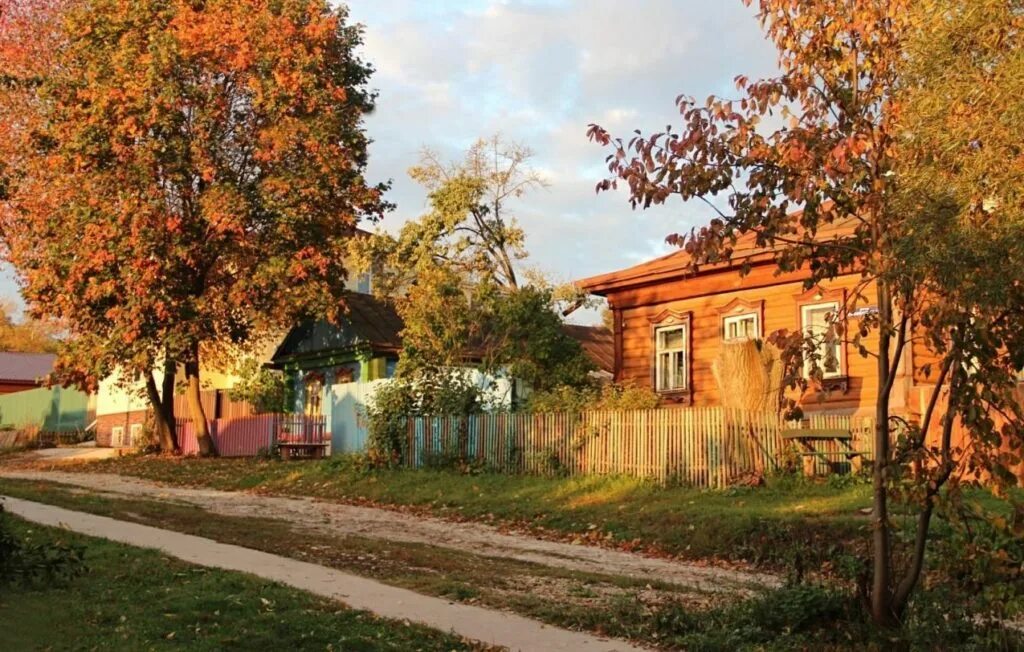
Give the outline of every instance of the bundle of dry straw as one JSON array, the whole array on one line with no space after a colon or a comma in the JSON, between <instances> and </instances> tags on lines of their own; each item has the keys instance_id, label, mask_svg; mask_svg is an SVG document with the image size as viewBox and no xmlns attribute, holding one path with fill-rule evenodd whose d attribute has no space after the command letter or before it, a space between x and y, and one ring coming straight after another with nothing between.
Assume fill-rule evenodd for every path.
<instances>
[{"instance_id":1,"label":"bundle of dry straw","mask_svg":"<svg viewBox=\"0 0 1024 652\"><path fill-rule=\"evenodd\" d=\"M751 340L723 342L719 353L711 367L719 389L721 402L724 407L759 412L778 409L782 391L783 367L778 349L769 343Z\"/></svg>"}]
</instances>

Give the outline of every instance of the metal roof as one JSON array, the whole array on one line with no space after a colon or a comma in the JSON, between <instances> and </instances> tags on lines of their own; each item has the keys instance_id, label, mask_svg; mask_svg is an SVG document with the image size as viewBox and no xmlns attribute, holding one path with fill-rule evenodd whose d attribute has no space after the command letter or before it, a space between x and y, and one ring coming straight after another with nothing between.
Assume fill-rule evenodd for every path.
<instances>
[{"instance_id":1,"label":"metal roof","mask_svg":"<svg viewBox=\"0 0 1024 652\"><path fill-rule=\"evenodd\" d=\"M45 353L0 352L0 382L32 384L40 384L40 380L49 374L53 369L56 358L55 354Z\"/></svg>"}]
</instances>

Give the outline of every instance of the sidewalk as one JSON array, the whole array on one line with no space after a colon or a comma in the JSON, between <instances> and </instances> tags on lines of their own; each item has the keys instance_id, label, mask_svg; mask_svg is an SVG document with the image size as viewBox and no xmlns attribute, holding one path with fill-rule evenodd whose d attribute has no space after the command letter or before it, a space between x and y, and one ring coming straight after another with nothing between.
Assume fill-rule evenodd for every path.
<instances>
[{"instance_id":1,"label":"sidewalk","mask_svg":"<svg viewBox=\"0 0 1024 652\"><path fill-rule=\"evenodd\" d=\"M427 596L333 569L198 537L13 498L5 498L4 505L9 512L31 521L136 546L157 549L169 555L194 564L247 573L340 601L353 608L366 610L383 617L409 620L445 631L451 631L470 639L523 651L566 651L623 652L644 650L627 642L559 629L522 617Z\"/></svg>"}]
</instances>

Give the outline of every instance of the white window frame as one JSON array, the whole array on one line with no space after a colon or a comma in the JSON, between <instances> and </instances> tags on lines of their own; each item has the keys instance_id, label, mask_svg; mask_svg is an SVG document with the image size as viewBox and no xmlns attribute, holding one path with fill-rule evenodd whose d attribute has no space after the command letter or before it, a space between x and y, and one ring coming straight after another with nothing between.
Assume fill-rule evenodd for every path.
<instances>
[{"instance_id":1,"label":"white window frame","mask_svg":"<svg viewBox=\"0 0 1024 652\"><path fill-rule=\"evenodd\" d=\"M801 324L802 333L813 334L809 322L809 313L826 307L831 313L833 322L839 319L840 303L833 300L804 304L800 306ZM843 347L842 337L838 336L834 344L836 351L837 369L833 371L825 369L822 363L824 358L820 355L819 365L821 369L823 379L842 378L846 376L846 364ZM810 378L811 364L809 360L805 360L803 366L804 378ZM820 353L825 345L823 341L818 347Z\"/></svg>"},{"instance_id":2,"label":"white window frame","mask_svg":"<svg viewBox=\"0 0 1024 652\"><path fill-rule=\"evenodd\" d=\"M659 393L685 392L689 387L689 324L684 323L656 327L654 331L655 364L655 390ZM665 376L665 371L662 367L662 355L667 354L682 354L682 385L664 388L663 383ZM661 348L662 334L672 331L682 331L682 346Z\"/></svg>"},{"instance_id":3,"label":"white window frame","mask_svg":"<svg viewBox=\"0 0 1024 652\"><path fill-rule=\"evenodd\" d=\"M140 423L132 423L129 428L129 446L134 447L141 446L144 434L144 426Z\"/></svg>"},{"instance_id":4,"label":"white window frame","mask_svg":"<svg viewBox=\"0 0 1024 652\"><path fill-rule=\"evenodd\" d=\"M722 320L722 335L723 341L730 342L737 341L746 341L760 338L761 329L760 316L757 312L745 312L743 313L724 316ZM753 321L753 336L743 336L729 337L729 325L749 320Z\"/></svg>"},{"instance_id":5,"label":"white window frame","mask_svg":"<svg viewBox=\"0 0 1024 652\"><path fill-rule=\"evenodd\" d=\"M125 447L124 440L124 426L113 426L111 429L111 446L117 448Z\"/></svg>"}]
</instances>

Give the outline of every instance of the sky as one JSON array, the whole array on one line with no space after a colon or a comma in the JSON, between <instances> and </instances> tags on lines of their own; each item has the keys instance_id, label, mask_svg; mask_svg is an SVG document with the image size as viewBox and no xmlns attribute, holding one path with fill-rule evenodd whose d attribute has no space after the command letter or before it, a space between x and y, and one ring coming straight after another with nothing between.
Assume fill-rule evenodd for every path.
<instances>
[{"instance_id":1,"label":"sky","mask_svg":"<svg viewBox=\"0 0 1024 652\"><path fill-rule=\"evenodd\" d=\"M534 168L544 176L549 187L530 193L509 206L526 233L529 258L525 263L559 282L623 268L668 252L664 237L702 223L710 216L702 203L676 201L644 211L632 211L624 191L595 194L594 187L606 174L605 149L585 138L588 125L594 122L625 138L636 128L647 134L681 121L673 103L680 93L702 99L711 94L735 95L735 76L766 77L775 71L775 51L760 32L754 9L733 0L349 0L350 19L366 26L362 56L377 69L369 85L379 93L376 111L365 120L371 143L368 179L372 182L392 180L390 200L398 206L380 225L390 231L426 211L426 193L405 174L426 146L455 161L476 138L497 134L534 150ZM18 290L7 269L0 277L0 296L14 296ZM584 313L576 320L591 321L595 313Z\"/></svg>"},{"instance_id":2,"label":"sky","mask_svg":"<svg viewBox=\"0 0 1024 652\"><path fill-rule=\"evenodd\" d=\"M560 282L627 267L670 251L664 237L702 223L710 217L703 203L674 201L654 209L632 211L625 191L595 193L595 184L606 176L606 149L586 139L587 126L594 122L626 138L637 128L646 134L680 122L674 99L681 93L703 99L712 94L735 95L734 78L741 73L753 78L775 73L776 52L760 31L754 10L737 0L449 0L350 0L350 19L365 25L364 57L377 69L370 85L379 91L378 107L366 123L371 138L369 179L393 181L390 199L398 205L381 226L391 231L425 211L426 193L405 174L424 145L454 160L478 137L496 134L527 145L535 152L534 165L550 185L527 195L510 207L527 235L528 264Z\"/></svg>"}]
</instances>

